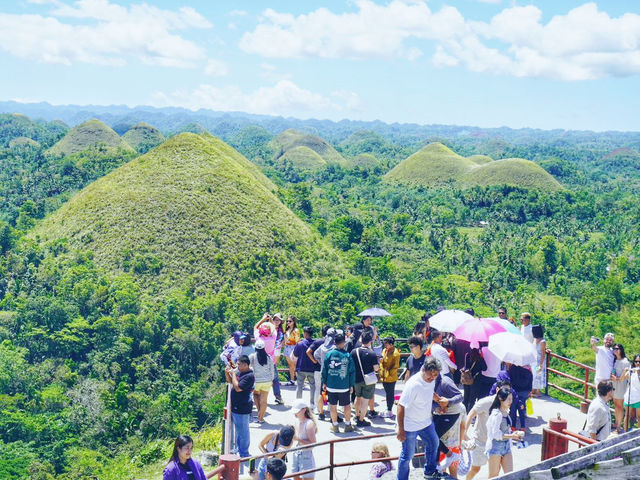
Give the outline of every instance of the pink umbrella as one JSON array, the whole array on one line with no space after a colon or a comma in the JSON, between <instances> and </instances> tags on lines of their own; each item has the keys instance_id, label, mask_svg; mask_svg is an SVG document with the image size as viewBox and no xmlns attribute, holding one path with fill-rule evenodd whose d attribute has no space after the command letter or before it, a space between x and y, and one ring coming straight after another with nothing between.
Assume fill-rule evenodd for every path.
<instances>
[{"instance_id":1,"label":"pink umbrella","mask_svg":"<svg viewBox=\"0 0 640 480\"><path fill-rule=\"evenodd\" d=\"M494 334L506 331L506 328L494 320L488 319L475 318L465 322L452 332L456 338L468 341L470 342L472 348L479 348L479 342L488 342L490 336Z\"/></svg>"}]
</instances>

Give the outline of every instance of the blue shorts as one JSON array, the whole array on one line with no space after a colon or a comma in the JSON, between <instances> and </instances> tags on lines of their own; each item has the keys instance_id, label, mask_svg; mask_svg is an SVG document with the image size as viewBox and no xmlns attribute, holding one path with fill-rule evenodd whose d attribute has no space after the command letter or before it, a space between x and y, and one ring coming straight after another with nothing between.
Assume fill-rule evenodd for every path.
<instances>
[{"instance_id":1,"label":"blue shorts","mask_svg":"<svg viewBox=\"0 0 640 480\"><path fill-rule=\"evenodd\" d=\"M291 472L294 473L300 472L308 470L315 468L315 463L313 453L311 450L300 450L292 452L293 461L292 462L292 468ZM302 478L315 478L315 472L307 474Z\"/></svg>"},{"instance_id":2,"label":"blue shorts","mask_svg":"<svg viewBox=\"0 0 640 480\"><path fill-rule=\"evenodd\" d=\"M493 440L491 448L488 453L490 457L492 455L505 456L511 452L511 440Z\"/></svg>"}]
</instances>

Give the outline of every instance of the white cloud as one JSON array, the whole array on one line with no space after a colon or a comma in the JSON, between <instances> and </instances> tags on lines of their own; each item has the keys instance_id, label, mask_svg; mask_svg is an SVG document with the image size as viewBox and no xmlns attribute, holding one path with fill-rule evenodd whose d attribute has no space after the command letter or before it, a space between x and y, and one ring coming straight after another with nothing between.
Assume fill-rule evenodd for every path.
<instances>
[{"instance_id":1,"label":"white cloud","mask_svg":"<svg viewBox=\"0 0 640 480\"><path fill-rule=\"evenodd\" d=\"M260 87L251 92L244 92L238 87L233 85L219 86L203 84L190 91L181 90L170 93L156 92L153 96L153 104L157 106L178 106L196 110L201 108L222 111L241 111L250 113L287 116L310 117L344 118L345 113L358 108L359 100L357 94L350 92L333 92L328 97L300 87L290 80L281 80L273 85Z\"/></svg>"},{"instance_id":2,"label":"white cloud","mask_svg":"<svg viewBox=\"0 0 640 480\"><path fill-rule=\"evenodd\" d=\"M599 9L595 3L587 3L543 23L541 10L534 5L505 8L488 22L465 19L458 9L446 5L434 13L424 0L393 0L382 6L370 0L356 0L356 12L338 13L322 8L298 16L268 9L263 12L260 22L253 31L245 33L239 44L244 51L268 58L338 58L355 59L400 57L415 61L427 49L414 45L429 40L432 49L431 61L439 67L460 66L473 71L525 77L555 78L569 81L640 74L640 15L629 13L613 18ZM409 39L413 46L407 46Z\"/></svg>"},{"instance_id":3,"label":"white cloud","mask_svg":"<svg viewBox=\"0 0 640 480\"><path fill-rule=\"evenodd\" d=\"M205 65L204 73L209 76L222 77L228 75L228 67L226 63L222 61L214 59L209 59L206 66Z\"/></svg>"},{"instance_id":4,"label":"white cloud","mask_svg":"<svg viewBox=\"0 0 640 480\"><path fill-rule=\"evenodd\" d=\"M230 17L231 16L246 16L247 14L247 12L243 10L236 9L229 12Z\"/></svg>"},{"instance_id":5,"label":"white cloud","mask_svg":"<svg viewBox=\"0 0 640 480\"><path fill-rule=\"evenodd\" d=\"M195 28L211 28L210 22L192 8L184 7L174 11L161 9L144 3L124 7L105 0L80 0L70 4L55 0L30 0L31 3L50 4L54 6L47 16L26 14L10 14L0 13L0 48L19 58L68 65L75 63L85 63L120 66L125 65L130 59L136 59L146 64L176 67L189 67L206 58L204 50L194 43L173 32Z\"/></svg>"}]
</instances>

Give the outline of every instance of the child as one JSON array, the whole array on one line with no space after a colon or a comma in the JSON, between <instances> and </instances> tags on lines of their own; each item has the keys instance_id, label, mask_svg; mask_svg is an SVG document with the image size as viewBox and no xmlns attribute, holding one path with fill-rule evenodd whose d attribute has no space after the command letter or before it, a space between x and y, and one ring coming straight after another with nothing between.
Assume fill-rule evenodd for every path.
<instances>
[{"instance_id":1,"label":"child","mask_svg":"<svg viewBox=\"0 0 640 480\"><path fill-rule=\"evenodd\" d=\"M389 471L393 470L393 466L390 460L385 460L372 464L369 475L369 480L375 480L379 478ZM390 457L389 453L388 448L385 443L377 443L373 445L371 452L372 458L386 458Z\"/></svg>"}]
</instances>

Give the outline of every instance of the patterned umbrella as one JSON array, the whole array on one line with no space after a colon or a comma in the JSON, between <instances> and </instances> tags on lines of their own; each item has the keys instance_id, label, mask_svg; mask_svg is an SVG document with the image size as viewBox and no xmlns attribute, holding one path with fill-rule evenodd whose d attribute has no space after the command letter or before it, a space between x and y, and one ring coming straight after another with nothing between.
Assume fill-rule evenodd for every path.
<instances>
[{"instance_id":1,"label":"patterned umbrella","mask_svg":"<svg viewBox=\"0 0 640 480\"><path fill-rule=\"evenodd\" d=\"M486 319L497 321L500 324L505 327L507 332L519 335L523 335L522 334L519 328L514 325L509 321L498 317L490 317Z\"/></svg>"}]
</instances>

